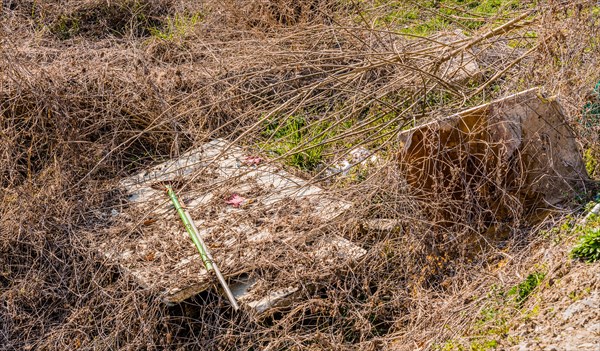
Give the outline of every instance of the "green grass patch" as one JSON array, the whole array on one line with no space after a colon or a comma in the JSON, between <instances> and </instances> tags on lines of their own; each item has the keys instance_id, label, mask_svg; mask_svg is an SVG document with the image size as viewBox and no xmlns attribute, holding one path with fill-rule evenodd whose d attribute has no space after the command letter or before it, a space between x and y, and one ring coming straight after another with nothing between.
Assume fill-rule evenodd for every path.
<instances>
[{"instance_id":1,"label":"green grass patch","mask_svg":"<svg viewBox=\"0 0 600 351\"><path fill-rule=\"evenodd\" d=\"M203 20L204 16L199 13L189 15L181 14L175 14L175 16L168 16L162 26L149 28L151 35L161 39L170 41L177 37L183 37L192 31L195 25Z\"/></svg>"},{"instance_id":2,"label":"green grass patch","mask_svg":"<svg viewBox=\"0 0 600 351\"><path fill-rule=\"evenodd\" d=\"M523 305L528 299L534 290L538 287L545 277L545 273L539 271L529 274L525 280L512 288L508 291L507 296L514 296L514 300L519 308L523 306Z\"/></svg>"},{"instance_id":3,"label":"green grass patch","mask_svg":"<svg viewBox=\"0 0 600 351\"><path fill-rule=\"evenodd\" d=\"M583 156L587 173L591 178L596 179L600 178L600 161L599 163L600 155L600 147L595 145L586 149Z\"/></svg>"},{"instance_id":4,"label":"green grass patch","mask_svg":"<svg viewBox=\"0 0 600 351\"><path fill-rule=\"evenodd\" d=\"M444 344L439 345L435 345L431 348L436 351L482 351L495 350L499 346L499 342L493 338L489 340L479 340L470 342L467 346L462 344L457 341L453 340L446 341Z\"/></svg>"},{"instance_id":5,"label":"green grass patch","mask_svg":"<svg viewBox=\"0 0 600 351\"><path fill-rule=\"evenodd\" d=\"M492 340L473 341L470 346L470 350L473 351L482 351L493 350L497 348L499 344L497 340L492 339Z\"/></svg>"},{"instance_id":6,"label":"green grass patch","mask_svg":"<svg viewBox=\"0 0 600 351\"><path fill-rule=\"evenodd\" d=\"M537 32L533 31L528 31L523 34L521 38L509 40L507 44L509 47L514 48L521 48L528 49L533 47L535 42L538 38L538 36Z\"/></svg>"},{"instance_id":7,"label":"green grass patch","mask_svg":"<svg viewBox=\"0 0 600 351\"><path fill-rule=\"evenodd\" d=\"M507 290L504 286L492 285L485 297L485 303L467 332L461 336L433 346L432 349L438 351L484 351L500 349L504 349L519 343L519 337L509 335L519 317L532 318L540 313L540 305L536 305L529 311L523 311L522 306L544 279L546 274L539 269L530 274L522 282Z\"/></svg>"},{"instance_id":8,"label":"green grass patch","mask_svg":"<svg viewBox=\"0 0 600 351\"><path fill-rule=\"evenodd\" d=\"M403 9L393 9L380 18L376 19L376 26L399 26L411 23L419 18L419 12L415 9Z\"/></svg>"},{"instance_id":9,"label":"green grass patch","mask_svg":"<svg viewBox=\"0 0 600 351\"><path fill-rule=\"evenodd\" d=\"M303 170L313 170L323 160L323 152L325 147L322 143L328 134L322 132L328 127L329 123L325 122L309 122L306 117L300 116L290 116L282 120L274 119L265 123L265 126L262 134L267 140L261 144L261 148L274 153L279 156L285 156L286 163Z\"/></svg>"},{"instance_id":10,"label":"green grass patch","mask_svg":"<svg viewBox=\"0 0 600 351\"><path fill-rule=\"evenodd\" d=\"M476 14L491 15L496 15L502 13L518 10L522 6L520 6L523 1L513 0L489 0L477 1L457 0L452 1L447 1L456 4L466 3L468 8L472 9L472 12Z\"/></svg>"},{"instance_id":11,"label":"green grass patch","mask_svg":"<svg viewBox=\"0 0 600 351\"><path fill-rule=\"evenodd\" d=\"M546 233L541 233L553 237L559 237L561 241L564 238L576 235L578 237L578 241L571 250L569 254L572 259L580 260L590 263L600 260L600 215L589 212L598 204L599 195L596 195L595 200L586 204L584 213L590 213L583 224L577 224L578 221L575 218L571 217L560 226L556 226Z\"/></svg>"},{"instance_id":12,"label":"green grass patch","mask_svg":"<svg viewBox=\"0 0 600 351\"><path fill-rule=\"evenodd\" d=\"M405 34L427 36L441 30L453 28L460 28L468 31L478 29L488 24L497 23L509 17L511 13L536 6L537 1L497 0L437 0L408 2L404 1L389 1L381 0L374 2L373 8L363 11L361 18L374 19L375 26L396 29Z\"/></svg>"},{"instance_id":13,"label":"green grass patch","mask_svg":"<svg viewBox=\"0 0 600 351\"><path fill-rule=\"evenodd\" d=\"M69 39L73 37L79 33L80 29L80 18L75 16L70 16L62 15L54 24L51 28L51 32L55 34L59 39L64 40Z\"/></svg>"},{"instance_id":14,"label":"green grass patch","mask_svg":"<svg viewBox=\"0 0 600 351\"><path fill-rule=\"evenodd\" d=\"M274 116L263 124L261 133L262 141L258 143L258 148L282 157L288 165L307 171L311 171L328 162L337 163L351 156L339 157L360 145L366 148L379 147L399 130L408 128L413 125L398 116L397 110L402 109L406 103L399 96L381 98L360 111L351 112L342 105L327 109L323 108L285 116L285 115ZM358 181L364 179L364 171L353 167L351 172L347 173L349 180Z\"/></svg>"},{"instance_id":15,"label":"green grass patch","mask_svg":"<svg viewBox=\"0 0 600 351\"><path fill-rule=\"evenodd\" d=\"M423 22L400 30L401 33L422 36L426 36L436 32L444 30L450 27L451 23L447 20L439 16L435 16Z\"/></svg>"},{"instance_id":16,"label":"green grass patch","mask_svg":"<svg viewBox=\"0 0 600 351\"><path fill-rule=\"evenodd\" d=\"M581 260L590 263L600 260L600 228L598 227L593 228L585 227L581 235L577 244L573 248L570 253L571 258ZM596 217L596 215L591 215Z\"/></svg>"}]
</instances>

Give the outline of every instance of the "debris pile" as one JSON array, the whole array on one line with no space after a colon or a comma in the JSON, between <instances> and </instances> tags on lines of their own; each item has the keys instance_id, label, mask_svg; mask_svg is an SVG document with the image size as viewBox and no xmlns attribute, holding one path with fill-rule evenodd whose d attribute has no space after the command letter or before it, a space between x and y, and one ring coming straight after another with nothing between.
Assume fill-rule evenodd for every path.
<instances>
[{"instance_id":1,"label":"debris pile","mask_svg":"<svg viewBox=\"0 0 600 351\"><path fill-rule=\"evenodd\" d=\"M108 258L117 262L143 285L158 294L167 304L179 303L211 287L216 282L206 269L164 192L164 183L179 184L178 192L186 209L190 212L202 238L209 246L225 277L232 278L230 285L235 297L240 303L260 313L284 300L298 290L299 284L275 288L275 282L263 282L264 289L257 288L260 277L255 271L284 266L289 256L274 258L271 254L297 247L307 261L323 264L356 260L366 251L336 234L323 235L327 223L349 208L352 204L324 196L321 189L272 165L260 162L258 157L245 157L242 150L222 140L213 140L199 148L122 181L121 185L127 194L127 202L117 217L132 224L126 229L117 231L110 228L100 236L99 250Z\"/></svg>"}]
</instances>

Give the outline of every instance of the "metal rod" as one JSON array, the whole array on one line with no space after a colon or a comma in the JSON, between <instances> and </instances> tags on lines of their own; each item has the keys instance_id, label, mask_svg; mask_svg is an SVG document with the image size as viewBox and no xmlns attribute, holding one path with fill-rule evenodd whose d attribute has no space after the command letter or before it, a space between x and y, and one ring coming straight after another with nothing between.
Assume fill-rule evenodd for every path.
<instances>
[{"instance_id":1,"label":"metal rod","mask_svg":"<svg viewBox=\"0 0 600 351\"><path fill-rule=\"evenodd\" d=\"M190 224L201 244L204 248L207 255L209 259L212 264L213 269L220 283L224 290L226 295L232 306L234 310L238 310L239 306L228 285L221 273L216 263L215 263L211 254L199 233L197 228L188 211L184 211L184 212Z\"/></svg>"}]
</instances>

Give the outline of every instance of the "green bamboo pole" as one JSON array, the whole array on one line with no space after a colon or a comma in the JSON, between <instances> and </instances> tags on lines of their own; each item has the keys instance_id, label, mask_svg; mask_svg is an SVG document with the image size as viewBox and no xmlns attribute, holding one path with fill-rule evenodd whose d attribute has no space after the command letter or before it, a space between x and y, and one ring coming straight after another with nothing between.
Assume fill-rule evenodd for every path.
<instances>
[{"instance_id":1,"label":"green bamboo pole","mask_svg":"<svg viewBox=\"0 0 600 351\"><path fill-rule=\"evenodd\" d=\"M200 240L194 231L193 227L185 213L172 187L168 185L166 187L168 195L176 209L179 216L184 224L185 228L196 247L200 255L204 265L207 270L209 271L213 269L212 261L200 241Z\"/></svg>"},{"instance_id":2,"label":"green bamboo pole","mask_svg":"<svg viewBox=\"0 0 600 351\"><path fill-rule=\"evenodd\" d=\"M225 292L226 295L234 310L238 310L239 306L234 296L226 282L217 265L213 260L212 256L209 251L208 248L202 239L188 211L183 209L172 187L167 185L166 188L168 194L180 217L185 226L188 233L199 252L205 266L208 271L213 270Z\"/></svg>"},{"instance_id":3,"label":"green bamboo pole","mask_svg":"<svg viewBox=\"0 0 600 351\"><path fill-rule=\"evenodd\" d=\"M188 220L202 245L205 249L207 255L210 260L213 264L214 271L221 285L224 290L226 295L234 309L238 311L239 307L235 298L223 276L220 271L217 264L214 261L210 252L203 241L188 211L185 211L185 215L187 216Z\"/></svg>"}]
</instances>

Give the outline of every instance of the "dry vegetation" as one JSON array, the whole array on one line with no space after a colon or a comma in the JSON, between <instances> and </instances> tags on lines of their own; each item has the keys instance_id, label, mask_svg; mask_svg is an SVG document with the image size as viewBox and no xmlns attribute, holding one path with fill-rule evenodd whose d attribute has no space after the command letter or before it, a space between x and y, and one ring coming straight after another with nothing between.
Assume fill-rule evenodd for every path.
<instances>
[{"instance_id":1,"label":"dry vegetation","mask_svg":"<svg viewBox=\"0 0 600 351\"><path fill-rule=\"evenodd\" d=\"M495 218L475 197L454 205L449 224L440 225L435 219L436 208L447 210L443 193L418 198L402 183L397 162L397 133L416 124L534 86L543 86L551 95L558 94L587 154L591 172L598 174L598 123L583 124L581 112L588 91L600 78L600 11L594 1L534 1L473 13L460 1L415 2L408 16L396 2L324 0L297 2L288 0L211 2L122 0L56 1L8 1L3 1L0 34L0 349L189 349L379 349L383 347L427 348L468 331L478 309L477 300L488 292L493 282L488 270L502 261L509 273L532 264L528 253L546 241L537 232L554 224L569 209L578 209L576 202L555 211L547 221L533 226L522 220L523 211L517 206L508 218ZM105 214L115 205L118 180L153 162L170 157L218 136L262 153L358 205L332 227L369 251L356 267L316 267L303 278L316 283L292 306L275 311L262 320L228 310L226 303L208 292L183 306L167 307L94 251L94 229L107 226ZM324 177L326 166L338 162L358 145L378 154L379 164L354 172L350 178ZM467 52L476 57L482 71L480 78L458 76L454 67ZM398 224L387 232L367 229L354 219L394 219ZM502 236L477 235L502 225ZM334 271L333 278L319 279L319 269ZM431 28L413 27L417 21L432 23ZM507 284L519 283L515 276Z\"/></svg>"}]
</instances>

